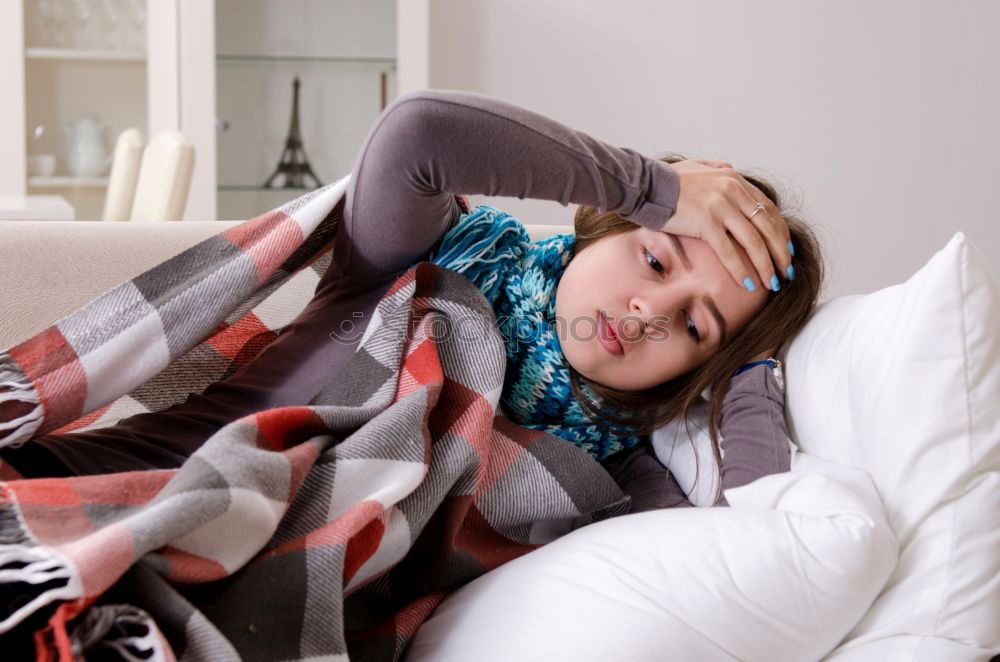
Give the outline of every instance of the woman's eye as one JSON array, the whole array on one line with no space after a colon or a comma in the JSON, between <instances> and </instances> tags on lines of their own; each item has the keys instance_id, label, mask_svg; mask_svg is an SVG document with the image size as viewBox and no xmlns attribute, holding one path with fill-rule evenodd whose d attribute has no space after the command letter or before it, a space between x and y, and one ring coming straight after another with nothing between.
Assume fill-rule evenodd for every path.
<instances>
[{"instance_id":1,"label":"woman's eye","mask_svg":"<svg viewBox=\"0 0 1000 662\"><path fill-rule=\"evenodd\" d=\"M647 264L651 268L658 273L663 273L663 267L656 257L651 254L647 249L643 248L643 254Z\"/></svg>"},{"instance_id":2,"label":"woman's eye","mask_svg":"<svg viewBox=\"0 0 1000 662\"><path fill-rule=\"evenodd\" d=\"M648 266L658 273L663 273L663 266L654 255L653 255L643 246L643 256ZM696 325L692 319L685 317L689 334L697 343L701 343L701 335Z\"/></svg>"},{"instance_id":3,"label":"woman's eye","mask_svg":"<svg viewBox=\"0 0 1000 662\"><path fill-rule=\"evenodd\" d=\"M689 334L697 343L701 343L701 336L698 330L696 325L692 319L686 318L688 324Z\"/></svg>"}]
</instances>

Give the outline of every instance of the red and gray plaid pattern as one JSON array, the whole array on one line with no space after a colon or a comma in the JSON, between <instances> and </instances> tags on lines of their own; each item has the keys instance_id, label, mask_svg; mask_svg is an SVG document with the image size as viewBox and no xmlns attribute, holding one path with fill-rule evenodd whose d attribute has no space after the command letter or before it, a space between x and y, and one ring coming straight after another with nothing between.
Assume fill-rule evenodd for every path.
<instances>
[{"instance_id":1,"label":"red and gray plaid pattern","mask_svg":"<svg viewBox=\"0 0 1000 662\"><path fill-rule=\"evenodd\" d=\"M182 399L191 391L219 378L237 355L245 364L250 334L258 338L259 351L298 311L265 321L257 312L273 312L264 300L289 300L288 294L319 281L306 267L333 241L349 176L209 238L112 289L35 336L0 353L0 445L17 444L43 434L104 426L136 413L160 410ZM138 388L156 378L146 390ZM303 308L311 293L297 307ZM159 374L170 367L172 374Z\"/></svg>"},{"instance_id":2,"label":"red and gray plaid pattern","mask_svg":"<svg viewBox=\"0 0 1000 662\"><path fill-rule=\"evenodd\" d=\"M419 626L449 593L487 571L592 521L627 513L630 501L589 453L557 437L517 426L496 410L507 365L492 309L477 288L456 272L423 261L405 272L384 295L346 372L326 401L267 410L233 421L214 434L179 469L0 482L0 634L32 629L39 659L80 659L99 650L110 657L145 651L142 659L398 660ZM116 405L132 394L130 407L157 410L181 399L181 377L163 377L184 358L207 369L187 383L215 379L240 356L256 355L272 330L255 313L331 245L347 178L195 246L111 291L0 357L0 443L24 440L75 424L104 407L106 414L86 423L91 428L136 412ZM215 351L227 361L198 361L193 350ZM258 339L259 348L246 351L241 338Z\"/></svg>"}]
</instances>

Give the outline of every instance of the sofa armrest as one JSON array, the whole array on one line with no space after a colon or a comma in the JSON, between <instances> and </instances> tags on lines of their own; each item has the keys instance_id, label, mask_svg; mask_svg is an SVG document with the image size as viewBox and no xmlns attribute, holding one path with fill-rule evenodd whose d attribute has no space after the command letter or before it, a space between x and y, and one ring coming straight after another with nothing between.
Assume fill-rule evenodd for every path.
<instances>
[{"instance_id":1,"label":"sofa armrest","mask_svg":"<svg viewBox=\"0 0 1000 662\"><path fill-rule=\"evenodd\" d=\"M104 292L209 237L243 221L189 221L170 223L116 223L96 221L2 221L0 225L0 348L10 347L46 328Z\"/></svg>"}]
</instances>

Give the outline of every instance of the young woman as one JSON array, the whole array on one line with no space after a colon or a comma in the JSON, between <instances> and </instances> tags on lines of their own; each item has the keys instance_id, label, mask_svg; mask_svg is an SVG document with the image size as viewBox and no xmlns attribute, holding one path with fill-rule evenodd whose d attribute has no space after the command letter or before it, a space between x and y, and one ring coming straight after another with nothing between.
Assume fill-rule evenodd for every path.
<instances>
[{"instance_id":1,"label":"young woman","mask_svg":"<svg viewBox=\"0 0 1000 662\"><path fill-rule=\"evenodd\" d=\"M657 426L684 415L704 390L711 389L711 434L725 489L789 467L780 388L768 364L751 363L770 356L805 323L816 301L822 274L818 246L805 224L779 212L777 196L768 184L739 174L725 162L650 157L605 143L536 113L486 95L456 91L424 91L398 97L376 120L355 161L330 265L305 310L253 359L233 374L163 411L136 415L107 428L43 436L0 455L25 476L60 476L177 467L222 425L253 412L278 406L337 402L338 389L350 387L337 379L355 349L378 301L396 278L418 261L430 259L461 272L478 259L474 281L503 317L509 359L502 408L515 422L560 435L590 451L634 498L637 510L683 503L683 494L650 452L647 435ZM579 204L574 231L531 244L520 222L492 207L464 208L461 193L539 198ZM493 236L487 254L449 256L477 226L491 232L495 221L514 231L515 242ZM536 343L517 343L513 331L520 317L538 323ZM336 333L346 319L355 327L350 339ZM719 420L724 438L721 459L717 437Z\"/></svg>"}]
</instances>

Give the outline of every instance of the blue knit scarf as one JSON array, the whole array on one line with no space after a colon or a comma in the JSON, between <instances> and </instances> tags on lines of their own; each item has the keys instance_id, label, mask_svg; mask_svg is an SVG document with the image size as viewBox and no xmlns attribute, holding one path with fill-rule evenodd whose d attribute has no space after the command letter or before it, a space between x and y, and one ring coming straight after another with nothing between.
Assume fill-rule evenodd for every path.
<instances>
[{"instance_id":1,"label":"blue knit scarf","mask_svg":"<svg viewBox=\"0 0 1000 662\"><path fill-rule=\"evenodd\" d=\"M431 251L427 260L460 273L476 285L493 307L499 330L505 339L507 366L500 404L509 419L522 426L551 433L574 443L601 461L618 450L634 447L646 438L629 433L628 428L613 424L606 430L592 421L571 392L569 366L560 346L555 325L556 287L572 256L575 238L573 233L558 234L534 243L522 223L508 213L487 205L481 205L461 215ZM600 402L584 383L583 390L591 399Z\"/></svg>"}]
</instances>

